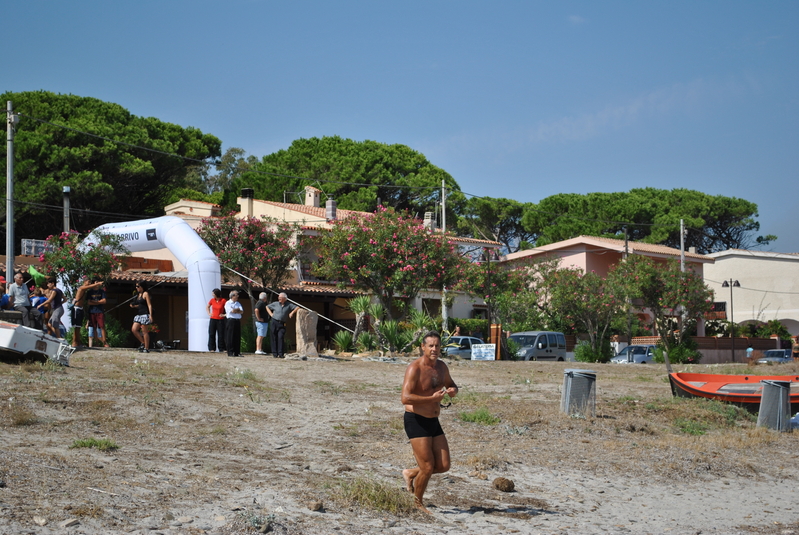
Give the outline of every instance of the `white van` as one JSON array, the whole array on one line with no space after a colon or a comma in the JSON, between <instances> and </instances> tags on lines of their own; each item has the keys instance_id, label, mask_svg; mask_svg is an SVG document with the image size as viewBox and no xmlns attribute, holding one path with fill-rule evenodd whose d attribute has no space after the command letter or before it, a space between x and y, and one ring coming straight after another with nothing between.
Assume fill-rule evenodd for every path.
<instances>
[{"instance_id":1,"label":"white van","mask_svg":"<svg viewBox=\"0 0 799 535\"><path fill-rule=\"evenodd\" d=\"M560 332L540 331L528 331L511 334L509 339L517 344L520 348L517 353L518 358L524 360L543 360L564 361L566 358L566 343L564 334Z\"/></svg>"}]
</instances>

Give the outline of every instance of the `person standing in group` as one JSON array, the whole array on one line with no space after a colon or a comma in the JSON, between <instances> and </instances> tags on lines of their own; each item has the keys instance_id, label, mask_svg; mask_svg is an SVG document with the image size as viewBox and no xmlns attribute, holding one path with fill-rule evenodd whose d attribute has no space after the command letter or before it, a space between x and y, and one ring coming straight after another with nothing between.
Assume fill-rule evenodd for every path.
<instances>
[{"instance_id":1,"label":"person standing in group","mask_svg":"<svg viewBox=\"0 0 799 535\"><path fill-rule=\"evenodd\" d=\"M149 353L150 338L149 333L150 326L153 322L152 304L150 295L146 287L145 283L140 281L136 283L136 287L137 295L130 304L131 308L136 308L136 313L131 330L133 334L140 343L139 351L145 353Z\"/></svg>"},{"instance_id":2,"label":"person standing in group","mask_svg":"<svg viewBox=\"0 0 799 535\"><path fill-rule=\"evenodd\" d=\"M284 340L286 329L286 322L295 315L298 308L295 304L288 302L286 293L280 293L278 297L278 301L269 304L266 309L271 319L270 325L271 335L271 348L273 357L278 358L285 358L284 345Z\"/></svg>"},{"instance_id":3,"label":"person standing in group","mask_svg":"<svg viewBox=\"0 0 799 535\"><path fill-rule=\"evenodd\" d=\"M95 284L87 293L88 317L88 346L92 348L94 339L100 340L104 347L109 347L107 340L107 334L104 319L104 306L107 301L105 290L102 285L102 280L96 279L92 282ZM101 286L95 286L98 282Z\"/></svg>"},{"instance_id":4,"label":"person standing in group","mask_svg":"<svg viewBox=\"0 0 799 535\"><path fill-rule=\"evenodd\" d=\"M64 296L62 290L56 287L57 281L55 277L49 277L46 279L47 289L47 299L44 304L50 311L50 316L47 325L47 329L49 334L57 338L62 338L61 330L62 326L61 319L64 310L63 308Z\"/></svg>"},{"instance_id":5,"label":"person standing in group","mask_svg":"<svg viewBox=\"0 0 799 535\"><path fill-rule=\"evenodd\" d=\"M225 305L225 314L227 319L225 327L226 347L228 356L237 357L241 357L241 321L243 310L241 303L239 301L239 292L234 290L229 293L229 298Z\"/></svg>"},{"instance_id":6,"label":"person standing in group","mask_svg":"<svg viewBox=\"0 0 799 535\"><path fill-rule=\"evenodd\" d=\"M71 321L73 329L72 343L72 347L77 348L80 346L81 336L81 330L83 326L84 318L84 309L86 304L88 293L92 289L102 285L102 282L92 283L87 277L83 277L81 286L78 288L72 303Z\"/></svg>"},{"instance_id":7,"label":"person standing in group","mask_svg":"<svg viewBox=\"0 0 799 535\"><path fill-rule=\"evenodd\" d=\"M260 355L266 355L262 348L264 338L267 336L269 324L267 308L267 293L261 292L259 295L259 299L255 306L256 328L256 349L255 354Z\"/></svg>"},{"instance_id":8,"label":"person standing in group","mask_svg":"<svg viewBox=\"0 0 799 535\"><path fill-rule=\"evenodd\" d=\"M10 298L10 304L16 310L22 313L22 325L28 327L36 327L41 319L41 314L39 310L33 307L29 298L30 290L24 282L24 278L23 273L19 272L14 275L14 282L9 285L7 292Z\"/></svg>"},{"instance_id":9,"label":"person standing in group","mask_svg":"<svg viewBox=\"0 0 799 535\"><path fill-rule=\"evenodd\" d=\"M452 379L447 366L439 358L441 350L440 334L430 331L423 339L422 348L422 356L413 361L406 370L402 387L401 402L405 405L404 422L405 430L411 444L418 467L410 469L403 470L402 475L408 491L414 494L417 507L423 511L429 513L423 504L422 499L430 478L434 474L447 472L450 467L450 454L447 440L438 418L441 408L440 404L445 395L455 398L459 389Z\"/></svg>"},{"instance_id":10,"label":"person standing in group","mask_svg":"<svg viewBox=\"0 0 799 535\"><path fill-rule=\"evenodd\" d=\"M219 352L226 351L225 330L225 307L227 300L221 297L221 290L217 288L212 290L213 296L209 301L206 308L209 316L208 347L208 352L215 352L218 347Z\"/></svg>"}]
</instances>

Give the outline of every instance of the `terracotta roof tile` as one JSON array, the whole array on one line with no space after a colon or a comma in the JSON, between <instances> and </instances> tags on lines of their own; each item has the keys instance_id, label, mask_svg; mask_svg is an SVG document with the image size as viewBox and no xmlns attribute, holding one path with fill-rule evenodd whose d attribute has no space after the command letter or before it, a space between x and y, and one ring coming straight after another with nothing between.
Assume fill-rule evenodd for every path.
<instances>
[{"instance_id":1,"label":"terracotta roof tile","mask_svg":"<svg viewBox=\"0 0 799 535\"><path fill-rule=\"evenodd\" d=\"M302 204L286 203L262 200L253 200L255 202L272 205L277 207L302 213L314 216L322 219L326 219L326 208L310 206ZM337 219L345 219L354 214L366 214L368 213L342 209L337 209Z\"/></svg>"},{"instance_id":2,"label":"terracotta roof tile","mask_svg":"<svg viewBox=\"0 0 799 535\"><path fill-rule=\"evenodd\" d=\"M255 200L255 202L259 202L282 208L299 212L325 219L326 215L326 209L322 207L316 207L299 204L278 202L262 200ZM464 237L453 237L452 239L462 244L489 245L498 247L502 245L500 242ZM371 215L371 213L367 212L339 209L337 209L337 215L338 219L345 219L356 214ZM302 226L302 230L316 230L316 227L308 226Z\"/></svg>"},{"instance_id":3,"label":"terracotta roof tile","mask_svg":"<svg viewBox=\"0 0 799 535\"><path fill-rule=\"evenodd\" d=\"M514 261L529 256L566 249L578 245L586 245L613 250L620 253L624 251L625 244L624 240L610 238L587 236L580 236L574 238L527 250L509 254L503 257L503 261ZM628 241L627 246L629 253L645 254L660 256L680 257L680 250L662 245ZM685 257L707 263L714 262L713 257L685 251Z\"/></svg>"}]
</instances>

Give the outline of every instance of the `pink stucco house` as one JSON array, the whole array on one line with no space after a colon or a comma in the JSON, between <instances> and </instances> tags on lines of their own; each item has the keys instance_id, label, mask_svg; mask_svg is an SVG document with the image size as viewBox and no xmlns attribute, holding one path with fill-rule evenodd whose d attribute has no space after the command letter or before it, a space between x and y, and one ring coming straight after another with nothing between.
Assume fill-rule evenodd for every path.
<instances>
[{"instance_id":1,"label":"pink stucco house","mask_svg":"<svg viewBox=\"0 0 799 535\"><path fill-rule=\"evenodd\" d=\"M661 245L589 236L581 236L574 238L535 248L506 255L500 260L509 268L541 258L556 256L561 258L560 266L578 268L586 272L592 271L603 277L607 275L611 267L617 264L628 254L637 254L663 261L670 259L681 259L681 250ZM714 264L714 258L687 250L684 254L686 269L692 270L704 278L704 264ZM704 337L704 320L700 320L697 334ZM647 312L643 311L641 316L651 319Z\"/></svg>"}]
</instances>

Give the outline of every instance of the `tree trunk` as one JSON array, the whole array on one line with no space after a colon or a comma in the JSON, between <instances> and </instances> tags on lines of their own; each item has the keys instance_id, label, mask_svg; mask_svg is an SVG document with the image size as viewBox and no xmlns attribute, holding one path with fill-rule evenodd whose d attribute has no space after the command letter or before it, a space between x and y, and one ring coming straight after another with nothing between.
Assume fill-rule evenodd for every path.
<instances>
[{"instance_id":1,"label":"tree trunk","mask_svg":"<svg viewBox=\"0 0 799 535\"><path fill-rule=\"evenodd\" d=\"M356 314L356 324L353 333L353 343L357 343L357 341L360 335L364 330L364 325L366 316L367 315L363 312Z\"/></svg>"}]
</instances>

